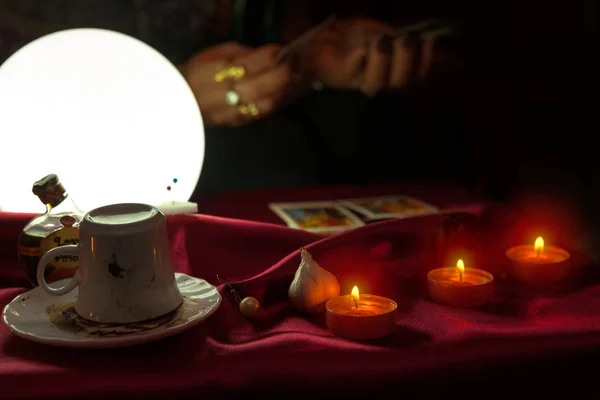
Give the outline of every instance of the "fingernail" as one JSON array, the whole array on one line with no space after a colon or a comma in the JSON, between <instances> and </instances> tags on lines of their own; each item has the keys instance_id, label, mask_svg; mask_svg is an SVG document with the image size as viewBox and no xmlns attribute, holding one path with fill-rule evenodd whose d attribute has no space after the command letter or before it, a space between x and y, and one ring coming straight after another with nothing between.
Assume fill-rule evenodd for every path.
<instances>
[{"instance_id":1,"label":"fingernail","mask_svg":"<svg viewBox=\"0 0 600 400\"><path fill-rule=\"evenodd\" d=\"M411 49L417 47L418 44L420 39L419 34L418 34L414 32L410 32L405 38L405 43L407 48Z\"/></svg>"},{"instance_id":2,"label":"fingernail","mask_svg":"<svg viewBox=\"0 0 600 400\"><path fill-rule=\"evenodd\" d=\"M377 48L380 53L388 55L392 53L393 49L393 39L391 36L387 35L383 35L379 40L377 44Z\"/></svg>"}]
</instances>

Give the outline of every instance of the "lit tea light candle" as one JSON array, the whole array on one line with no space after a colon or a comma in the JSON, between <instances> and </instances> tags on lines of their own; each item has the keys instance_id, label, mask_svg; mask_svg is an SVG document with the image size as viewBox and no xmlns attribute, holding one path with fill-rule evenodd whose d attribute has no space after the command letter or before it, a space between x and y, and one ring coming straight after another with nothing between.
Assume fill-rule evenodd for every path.
<instances>
[{"instance_id":1,"label":"lit tea light candle","mask_svg":"<svg viewBox=\"0 0 600 400\"><path fill-rule=\"evenodd\" d=\"M326 320L328 329L335 335L352 339L375 339L384 337L392 333L395 327L397 312L397 304L392 300L384 297L368 294L360 294L357 286L354 286L350 295L338 296L331 298L326 304Z\"/></svg>"},{"instance_id":2,"label":"lit tea light candle","mask_svg":"<svg viewBox=\"0 0 600 400\"><path fill-rule=\"evenodd\" d=\"M538 237L533 246L529 245L522 245L510 248L506 252L506 256L513 262L513 275L522 281L535 284L544 284L555 283L565 279L570 274L570 266L569 262L570 254L566 250L556 247L546 246L542 237Z\"/></svg>"},{"instance_id":3,"label":"lit tea light candle","mask_svg":"<svg viewBox=\"0 0 600 400\"><path fill-rule=\"evenodd\" d=\"M470 268L466 268L462 259L458 259L456 267L439 268L433 270L428 273L428 284L430 295L435 302L455 307L477 307L485 304L490 301L493 295L493 275L486 271L480 269Z\"/></svg>"}]
</instances>

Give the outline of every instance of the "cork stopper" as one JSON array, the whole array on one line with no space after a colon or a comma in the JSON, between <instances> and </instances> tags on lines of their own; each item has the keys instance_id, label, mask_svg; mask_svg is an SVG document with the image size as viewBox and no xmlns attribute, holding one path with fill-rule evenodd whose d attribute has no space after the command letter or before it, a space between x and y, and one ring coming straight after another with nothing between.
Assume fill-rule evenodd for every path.
<instances>
[{"instance_id":1,"label":"cork stopper","mask_svg":"<svg viewBox=\"0 0 600 400\"><path fill-rule=\"evenodd\" d=\"M35 195L45 204L50 205L54 207L59 204L66 196L66 191L56 174L50 174L34 183L32 190Z\"/></svg>"}]
</instances>

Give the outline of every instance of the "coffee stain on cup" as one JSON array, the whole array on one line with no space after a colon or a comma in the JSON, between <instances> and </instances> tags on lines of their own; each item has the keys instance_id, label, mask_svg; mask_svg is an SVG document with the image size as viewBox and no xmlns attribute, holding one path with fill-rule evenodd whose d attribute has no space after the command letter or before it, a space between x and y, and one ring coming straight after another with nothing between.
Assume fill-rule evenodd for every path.
<instances>
[{"instance_id":1,"label":"coffee stain on cup","mask_svg":"<svg viewBox=\"0 0 600 400\"><path fill-rule=\"evenodd\" d=\"M117 262L116 257L114 254L112 257L112 262L108 262L108 270L110 274L116 278L122 278L124 275L125 269L120 266Z\"/></svg>"},{"instance_id":2,"label":"coffee stain on cup","mask_svg":"<svg viewBox=\"0 0 600 400\"><path fill-rule=\"evenodd\" d=\"M185 322L182 318L184 312L193 301L183 296L183 300L179 307L167 314L156 318L136 323L116 324L99 323L87 320L79 316L74 309L75 303L71 303L55 304L47 307L46 311L52 324L60 329L81 335L100 337L121 337L127 335L131 335L140 334L161 327L167 328Z\"/></svg>"}]
</instances>

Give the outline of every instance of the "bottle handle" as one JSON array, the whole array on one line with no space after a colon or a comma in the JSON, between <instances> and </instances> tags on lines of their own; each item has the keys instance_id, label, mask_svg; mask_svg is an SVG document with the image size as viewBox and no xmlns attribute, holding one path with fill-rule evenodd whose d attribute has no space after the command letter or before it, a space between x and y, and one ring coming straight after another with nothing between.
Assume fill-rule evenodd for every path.
<instances>
[{"instance_id":1,"label":"bottle handle","mask_svg":"<svg viewBox=\"0 0 600 400\"><path fill-rule=\"evenodd\" d=\"M74 276L65 286L58 288L51 288L45 280L44 273L48 262L54 257L62 255L79 255L80 250L79 245L64 245L57 247L51 249L42 256L38 264L37 273L37 281L40 287L50 294L52 295L59 296L67 293L73 290L80 282L79 269Z\"/></svg>"}]
</instances>

